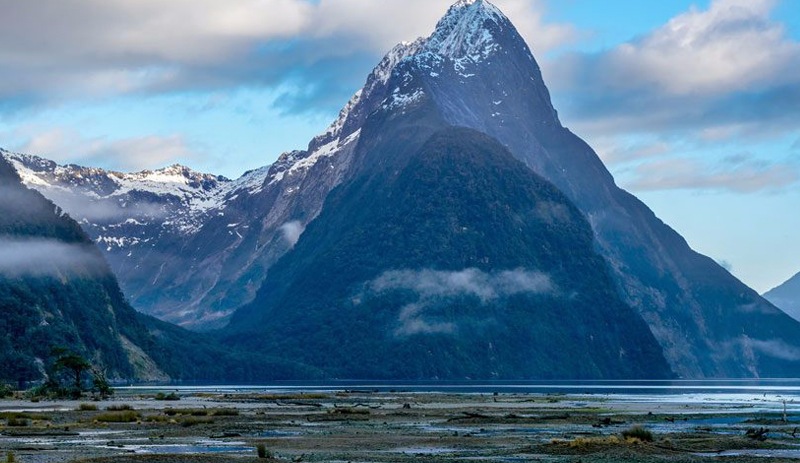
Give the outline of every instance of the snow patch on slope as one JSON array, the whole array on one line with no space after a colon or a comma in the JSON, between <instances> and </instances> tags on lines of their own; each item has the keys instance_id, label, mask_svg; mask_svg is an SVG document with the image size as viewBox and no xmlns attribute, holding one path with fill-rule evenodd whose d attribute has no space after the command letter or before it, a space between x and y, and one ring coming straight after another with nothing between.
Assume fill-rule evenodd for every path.
<instances>
[{"instance_id":1,"label":"snow patch on slope","mask_svg":"<svg viewBox=\"0 0 800 463\"><path fill-rule=\"evenodd\" d=\"M288 170L288 174L291 175L302 169L307 169L313 166L323 158L332 156L338 153L344 146L354 142L359 138L361 129L358 130L342 140L338 138L320 147L314 151L308 156L295 162Z\"/></svg>"}]
</instances>

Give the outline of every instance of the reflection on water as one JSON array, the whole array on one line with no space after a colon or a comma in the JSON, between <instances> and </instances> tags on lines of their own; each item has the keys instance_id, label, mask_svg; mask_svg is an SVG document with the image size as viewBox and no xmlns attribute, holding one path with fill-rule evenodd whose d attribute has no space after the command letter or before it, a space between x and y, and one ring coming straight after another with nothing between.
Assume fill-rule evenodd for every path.
<instances>
[{"instance_id":1,"label":"reflection on water","mask_svg":"<svg viewBox=\"0 0 800 463\"><path fill-rule=\"evenodd\" d=\"M713 457L728 457L749 456L765 458L800 458L800 449L742 449L740 450L729 450L711 453L695 453L696 456Z\"/></svg>"},{"instance_id":2,"label":"reflection on water","mask_svg":"<svg viewBox=\"0 0 800 463\"><path fill-rule=\"evenodd\" d=\"M188 454L243 453L254 453L253 447L237 446L231 446L219 445L215 446L205 445L184 445L176 444L174 445L155 445L139 446L133 449L134 453L159 454Z\"/></svg>"},{"instance_id":3,"label":"reflection on water","mask_svg":"<svg viewBox=\"0 0 800 463\"><path fill-rule=\"evenodd\" d=\"M288 392L299 392L349 390L358 390L382 392L402 391L407 392L512 393L527 393L574 394L578 393L599 394L646 394L659 395L700 393L709 394L733 393L792 394L800 394L800 379L779 379L737 380L652 380L555 381L470 382L358 381L299 382L278 382L270 384L249 384L227 385L203 384L186 382L177 384L149 385L133 385L119 388L138 390L176 390L186 392Z\"/></svg>"}]
</instances>

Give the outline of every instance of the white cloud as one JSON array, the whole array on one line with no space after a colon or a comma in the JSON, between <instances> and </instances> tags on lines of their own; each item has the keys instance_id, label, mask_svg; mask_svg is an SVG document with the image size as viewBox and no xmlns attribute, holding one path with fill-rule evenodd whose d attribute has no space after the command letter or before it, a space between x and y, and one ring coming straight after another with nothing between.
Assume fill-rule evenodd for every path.
<instances>
[{"instance_id":1,"label":"white cloud","mask_svg":"<svg viewBox=\"0 0 800 463\"><path fill-rule=\"evenodd\" d=\"M800 181L800 171L793 163L766 163L745 156L731 158L726 162L716 165L707 164L694 159L680 158L657 160L636 166L633 170L633 178L627 181L624 186L629 189L637 191L667 190L674 189L691 189L732 192L737 193L750 193L762 191L778 191Z\"/></svg>"},{"instance_id":2,"label":"white cloud","mask_svg":"<svg viewBox=\"0 0 800 463\"><path fill-rule=\"evenodd\" d=\"M359 38L358 42L379 52L384 52L399 42L405 40L409 41L421 36L429 36L436 22L453 2L452 0L413 0L386 2L381 2L366 0L322 0L313 15L310 32L321 37L348 35ZM569 24L549 23L544 20L546 6L544 0L496 0L492 2L509 17L518 30L535 52L543 53L575 40L578 34L575 28Z\"/></svg>"},{"instance_id":3,"label":"white cloud","mask_svg":"<svg viewBox=\"0 0 800 463\"><path fill-rule=\"evenodd\" d=\"M45 0L31 0L24 2L2 0L0 8L4 13L0 18L0 36L3 40L3 62L19 66L49 67L54 57L57 63L76 61L85 65L86 61L135 63L182 62L213 63L226 53L233 53L253 39L267 39L292 36L303 30L313 9L309 3L297 0L239 0L228 2L212 0L172 0L168 2L157 0L86 0L79 2L52 2Z\"/></svg>"},{"instance_id":4,"label":"white cloud","mask_svg":"<svg viewBox=\"0 0 800 463\"><path fill-rule=\"evenodd\" d=\"M736 163L715 160L710 146L734 147L760 152L762 158L776 157L775 146L768 141L795 136L800 115L800 73L795 71L800 65L800 43L791 37L774 13L776 0L713 0L707 8L692 7L646 34L610 49L594 53L566 53L543 64L563 121L596 148L603 160L615 168L615 174L626 187L638 191L673 189L693 189L746 193L781 190L799 181L797 162L776 161L765 162L752 158ZM705 159L687 156L686 152L707 153Z\"/></svg>"},{"instance_id":5,"label":"white cloud","mask_svg":"<svg viewBox=\"0 0 800 463\"><path fill-rule=\"evenodd\" d=\"M797 79L796 73L789 72L800 58L800 45L790 40L781 24L771 21L769 16L776 2L772 0L714 0L707 10L693 9L676 17L640 40L623 44L613 51L608 58L616 73L627 74L629 78L619 81L620 85L653 84L670 93L678 94L697 93L723 93L747 89L760 84Z\"/></svg>"},{"instance_id":6,"label":"white cloud","mask_svg":"<svg viewBox=\"0 0 800 463\"><path fill-rule=\"evenodd\" d=\"M0 66L4 71L0 77L0 97L17 100L21 104L43 101L115 96L130 93L237 87L247 85L279 85L327 60L363 54L371 55L375 62L397 42L428 35L439 17L445 12L452 0L408 0L404 1L346 0L238 0L223 2L215 0L92 0L69 2L0 0ZM542 52L572 39L575 33L569 25L545 23L543 19L544 1L498 0L498 5L507 11L536 50ZM364 77L353 76L355 83Z\"/></svg>"},{"instance_id":7,"label":"white cloud","mask_svg":"<svg viewBox=\"0 0 800 463\"><path fill-rule=\"evenodd\" d=\"M466 295L479 297L482 301L488 301L502 297L524 293L541 294L554 292L554 287L549 277L543 273L521 269L504 271L496 273L487 273L475 268L469 268L460 271L414 270L398 270L385 272L368 285L371 290L378 293L394 290L412 290L422 298L449 297Z\"/></svg>"},{"instance_id":8,"label":"white cloud","mask_svg":"<svg viewBox=\"0 0 800 463\"><path fill-rule=\"evenodd\" d=\"M619 164L656 158L663 156L672 152L674 148L670 143L660 140L653 141L651 140L645 141L625 142L612 136L599 137L594 140L593 147L603 161L607 164Z\"/></svg>"},{"instance_id":9,"label":"white cloud","mask_svg":"<svg viewBox=\"0 0 800 463\"><path fill-rule=\"evenodd\" d=\"M59 277L73 273L104 273L106 269L105 263L92 244L68 243L52 239L27 239L12 237L0 237L0 274L11 277L28 276L48 276Z\"/></svg>"},{"instance_id":10,"label":"white cloud","mask_svg":"<svg viewBox=\"0 0 800 463\"><path fill-rule=\"evenodd\" d=\"M749 339L749 338L744 341L744 345L749 345L756 351L764 355L788 361L796 361L800 360L800 349L790 345L785 342L778 339L768 340L763 340Z\"/></svg>"},{"instance_id":11,"label":"white cloud","mask_svg":"<svg viewBox=\"0 0 800 463\"><path fill-rule=\"evenodd\" d=\"M784 132L795 129L800 105L800 74L794 70L800 65L800 44L789 36L783 24L771 18L775 0L714 0L706 10L694 8L675 17L646 35L603 52L592 54L568 54L547 63L545 75L553 76L551 82L567 120L572 119L581 133L602 134L639 133L677 131L698 138L719 140L743 134Z\"/></svg>"},{"instance_id":12,"label":"white cloud","mask_svg":"<svg viewBox=\"0 0 800 463\"><path fill-rule=\"evenodd\" d=\"M410 336L416 334L453 334L457 329L456 324L451 322L439 322L426 320L420 316L425 308L425 304L415 303L406 305L402 308L398 317L399 325L395 331L395 336Z\"/></svg>"},{"instance_id":13,"label":"white cloud","mask_svg":"<svg viewBox=\"0 0 800 463\"><path fill-rule=\"evenodd\" d=\"M415 294L417 300L402 307L398 315L397 324L394 334L401 337L417 334L451 334L458 330L457 324L446 320L440 320L435 317L426 316L426 310L439 301L466 296L477 297L484 303L518 294L554 295L556 290L549 277L544 273L522 269L510 270L493 273L487 273L475 268L468 268L460 271L416 270L401 270L387 271L366 285L366 295L378 295L393 291L410 291Z\"/></svg>"},{"instance_id":14,"label":"white cloud","mask_svg":"<svg viewBox=\"0 0 800 463\"><path fill-rule=\"evenodd\" d=\"M159 168L180 160L184 161L198 157L188 147L183 137L179 135L161 136L149 136L118 139L110 139L106 137L97 137L87 138L75 131L62 128L56 128L48 130L39 130L29 127L20 131L28 134L26 142L14 147L15 151L37 155L60 162L76 163L90 166L102 164L112 169L124 171L135 171Z\"/></svg>"},{"instance_id":15,"label":"white cloud","mask_svg":"<svg viewBox=\"0 0 800 463\"><path fill-rule=\"evenodd\" d=\"M279 227L279 231L281 232L284 239L290 247L294 247L304 230L303 224L299 221L291 221L286 223L285 223Z\"/></svg>"},{"instance_id":16,"label":"white cloud","mask_svg":"<svg viewBox=\"0 0 800 463\"><path fill-rule=\"evenodd\" d=\"M148 222L152 220L160 220L166 218L168 212L162 205L144 202L126 202L124 198L118 197L99 198L92 195L87 195L58 187L41 189L42 193L61 208L74 219L78 221L86 220L92 223L118 223L127 219L135 219L141 222Z\"/></svg>"}]
</instances>

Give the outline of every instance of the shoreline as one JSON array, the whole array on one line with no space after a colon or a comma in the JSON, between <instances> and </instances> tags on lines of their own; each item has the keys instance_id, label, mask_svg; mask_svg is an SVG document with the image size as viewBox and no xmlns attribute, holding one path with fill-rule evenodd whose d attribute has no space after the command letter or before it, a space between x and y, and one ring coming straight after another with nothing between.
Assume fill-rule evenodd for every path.
<instances>
[{"instance_id":1,"label":"shoreline","mask_svg":"<svg viewBox=\"0 0 800 463\"><path fill-rule=\"evenodd\" d=\"M349 461L353 462L460 461L492 462L541 461L566 462L589 461L705 461L723 459L727 462L752 461L800 461L800 390L793 394L711 394L695 393L677 395L631 394L454 393L405 391L381 392L362 390L303 391L271 390L176 392L180 400L155 400L155 391L175 391L175 387L118 389L115 397L105 401L58 401L33 403L21 400L0 400L0 458L12 451L18 463L76 462L172 462L269 461L257 458L257 445L262 444L275 461L296 462ZM638 425L652 436L652 440L623 437ZM755 438L747 433L752 430L763 433ZM787 421L782 421L785 400ZM15 427L8 424L16 416Z\"/></svg>"}]
</instances>

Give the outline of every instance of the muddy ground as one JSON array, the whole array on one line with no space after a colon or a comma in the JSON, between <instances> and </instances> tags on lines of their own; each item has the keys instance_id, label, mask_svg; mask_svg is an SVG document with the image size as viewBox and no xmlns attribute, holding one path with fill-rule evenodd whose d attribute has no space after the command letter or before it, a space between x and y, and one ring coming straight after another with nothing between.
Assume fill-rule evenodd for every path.
<instances>
[{"instance_id":1,"label":"muddy ground","mask_svg":"<svg viewBox=\"0 0 800 463\"><path fill-rule=\"evenodd\" d=\"M277 461L292 462L623 462L689 462L800 461L800 404L779 396L740 395L674 396L663 397L579 394L571 395L498 393L477 394L355 391L307 392L177 392L178 400L156 400L156 391L122 390L108 401L46 401L0 400L0 463L13 454L13 461L34 463L55 462L243 462Z\"/></svg>"}]
</instances>

